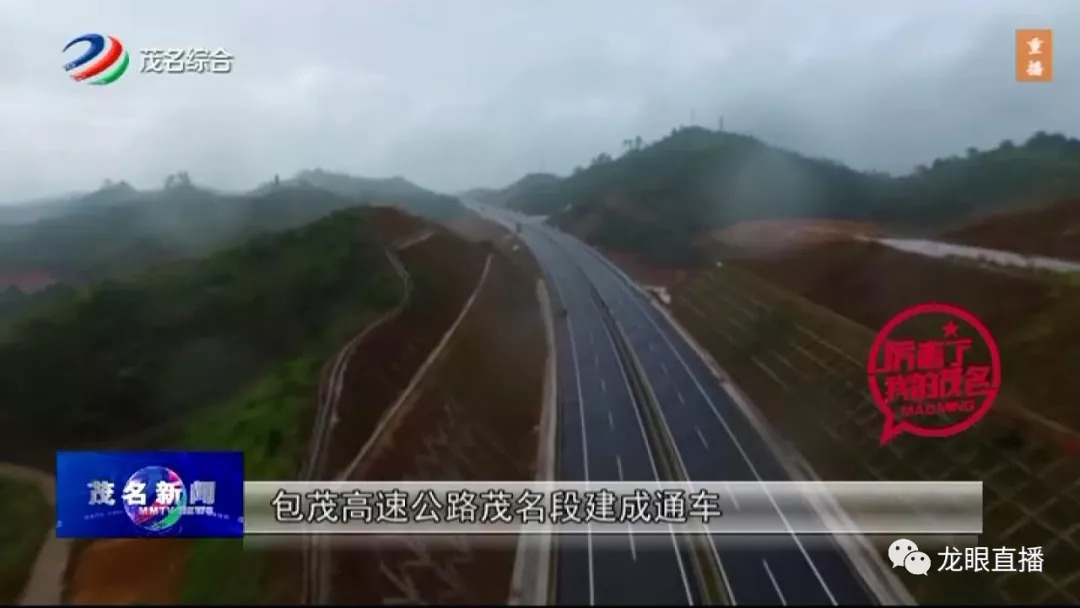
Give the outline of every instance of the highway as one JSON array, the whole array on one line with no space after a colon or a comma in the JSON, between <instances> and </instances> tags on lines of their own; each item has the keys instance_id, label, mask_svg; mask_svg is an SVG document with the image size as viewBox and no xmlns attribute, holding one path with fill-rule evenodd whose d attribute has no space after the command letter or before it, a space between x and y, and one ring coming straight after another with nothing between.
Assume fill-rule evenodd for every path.
<instances>
[{"instance_id":1,"label":"highway","mask_svg":"<svg viewBox=\"0 0 1080 608\"><path fill-rule=\"evenodd\" d=\"M659 478L642 420L599 305L585 275L575 265L566 263L565 252L532 226L526 226L522 236L543 267L556 309L565 308L566 316L556 316L557 377L561 425L559 431L559 479L571 481L651 481ZM700 596L688 557L681 552L673 535L665 546L639 550L632 534L625 537L607 537L602 547L595 546L591 535L575 545L558 543L556 566L556 600L558 604L700 604Z\"/></svg>"},{"instance_id":2,"label":"highway","mask_svg":"<svg viewBox=\"0 0 1080 608\"><path fill-rule=\"evenodd\" d=\"M539 221L502 210L484 210L505 224L522 223L522 236L536 256L555 292L566 304L568 314L557 335L562 426L562 479L619 479L635 479L642 461L649 449L643 434L606 432L604 417L610 414L619 422L640 417L628 392L619 387L624 373L605 337L603 314L610 314L624 330L650 384L685 478L702 481L788 480L792 478L770 446L697 352L621 271L582 242ZM710 546L730 603L746 605L832 604L880 604L832 538L812 545L790 532L772 538L768 547L734 547L713 538ZM589 552L584 556L560 551L558 558L558 603L610 603L607 581L612 577L634 603L642 601L641 595L670 588L671 597L653 600L666 603L687 602L669 581L668 569L653 571L642 580L636 570L628 570L625 556ZM639 553L636 559L670 563L676 558L669 552L656 552L647 557ZM589 294L594 286L607 308L603 311ZM581 417L582 429L572 429L567 421ZM583 595L584 576L588 576L589 596ZM611 461L619 462L612 476ZM739 509L731 501L725 509ZM777 509L778 521L787 522Z\"/></svg>"},{"instance_id":3,"label":"highway","mask_svg":"<svg viewBox=\"0 0 1080 608\"><path fill-rule=\"evenodd\" d=\"M761 436L701 358L670 323L604 259L573 237L560 233L555 236L596 285L617 320L622 324L656 394L665 423L672 435L684 470L690 480L729 481L791 480L789 474ZM733 604L877 604L836 544L809 547L797 535L788 535L766 549L726 548L713 542L714 552Z\"/></svg>"}]
</instances>

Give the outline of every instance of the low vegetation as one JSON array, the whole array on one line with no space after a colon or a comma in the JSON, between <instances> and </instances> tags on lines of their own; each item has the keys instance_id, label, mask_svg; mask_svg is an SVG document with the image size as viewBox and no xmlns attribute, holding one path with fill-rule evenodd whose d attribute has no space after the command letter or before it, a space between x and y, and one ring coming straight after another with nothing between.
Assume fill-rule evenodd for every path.
<instances>
[{"instance_id":1,"label":"low vegetation","mask_svg":"<svg viewBox=\"0 0 1080 608\"><path fill-rule=\"evenodd\" d=\"M1080 507L1080 463L1074 454L1063 452L1057 437L1038 425L1025 425L1009 403L1011 395L1003 396L982 421L962 434L944 439L925 439L903 434L884 446L878 445L884 417L871 401L866 386L865 360L877 329L861 325L726 263L723 268L700 271L674 289L673 311L682 323L711 353L740 388L747 393L777 431L825 480L982 480L984 484L984 532L978 544L991 547L1042 547L1046 557L1043 574L972 573L965 577L906 577L905 581L919 603L1070 604L1080 600L1080 586L1073 575L1080 552L1074 518ZM1024 403L1038 412L1046 412L1047 400ZM1015 383L1017 372L1004 369L1006 387ZM848 314L851 308L838 301L835 309ZM808 264L797 265L807 273ZM857 307L860 298L849 299Z\"/></svg>"},{"instance_id":2,"label":"low vegetation","mask_svg":"<svg viewBox=\"0 0 1080 608\"><path fill-rule=\"evenodd\" d=\"M245 479L256 480L288 479L297 477L307 443L313 395L317 394L321 359L305 356L288 362L258 382L238 398L219 407L208 409L195 417L177 447L195 449L240 450L244 452ZM268 553L245 551L241 539L200 539L191 542L178 601L187 604L259 604L271 600L278 591L270 569L273 557ZM223 578L229 581L229 585L221 585Z\"/></svg>"}]
</instances>

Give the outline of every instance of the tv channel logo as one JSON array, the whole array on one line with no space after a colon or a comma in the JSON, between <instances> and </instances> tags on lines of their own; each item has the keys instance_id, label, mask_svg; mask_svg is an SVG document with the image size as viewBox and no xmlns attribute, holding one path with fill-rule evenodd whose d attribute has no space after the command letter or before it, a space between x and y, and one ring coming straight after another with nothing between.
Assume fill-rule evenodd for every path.
<instances>
[{"instance_id":1,"label":"tv channel logo","mask_svg":"<svg viewBox=\"0 0 1080 608\"><path fill-rule=\"evenodd\" d=\"M243 460L241 452L59 452L57 456L57 536L69 538L124 538L165 536L211 538L234 538L243 535Z\"/></svg>"},{"instance_id":2,"label":"tv channel logo","mask_svg":"<svg viewBox=\"0 0 1080 608\"><path fill-rule=\"evenodd\" d=\"M63 53L82 43L86 43L82 54L62 66L75 81L86 82L92 85L106 85L116 81L126 72L130 62L130 58L123 44L116 37L90 33L76 37L65 45Z\"/></svg>"},{"instance_id":3,"label":"tv channel logo","mask_svg":"<svg viewBox=\"0 0 1080 608\"><path fill-rule=\"evenodd\" d=\"M152 74L180 74L184 73L207 74L231 74L233 69L234 56L223 48L213 50L206 48L151 48L141 50L142 60L141 72Z\"/></svg>"}]
</instances>

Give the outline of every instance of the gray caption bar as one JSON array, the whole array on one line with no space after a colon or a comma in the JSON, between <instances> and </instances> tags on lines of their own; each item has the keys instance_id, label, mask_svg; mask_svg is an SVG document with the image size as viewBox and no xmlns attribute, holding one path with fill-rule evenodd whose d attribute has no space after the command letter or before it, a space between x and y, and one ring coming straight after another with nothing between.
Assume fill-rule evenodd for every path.
<instances>
[{"instance_id":1,"label":"gray caption bar","mask_svg":"<svg viewBox=\"0 0 1080 608\"><path fill-rule=\"evenodd\" d=\"M982 482L471 482L245 482L245 535L335 534L366 535L635 534L892 534L896 535L978 534L982 532ZM819 509L826 503L847 513L845 518L823 517Z\"/></svg>"}]
</instances>

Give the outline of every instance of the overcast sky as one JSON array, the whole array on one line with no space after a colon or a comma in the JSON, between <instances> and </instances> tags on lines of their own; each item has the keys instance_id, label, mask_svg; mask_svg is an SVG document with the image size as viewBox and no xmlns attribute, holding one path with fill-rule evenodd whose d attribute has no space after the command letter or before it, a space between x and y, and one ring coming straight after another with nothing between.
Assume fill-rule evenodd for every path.
<instances>
[{"instance_id":1,"label":"overcast sky","mask_svg":"<svg viewBox=\"0 0 1080 608\"><path fill-rule=\"evenodd\" d=\"M0 67L0 200L14 200L96 187L104 178L127 179L137 186L157 186L167 173L186 168L197 183L237 190L314 166L374 177L401 175L433 189L453 191L475 186L504 185L531 171L566 172L604 150L616 152L626 136L655 139L692 120L713 128L722 112L727 128L808 154L835 158L857 167L903 172L934 157L1026 137L1040 128L1080 136L1080 11L1075 0L223 0L73 2L56 0L0 0L0 37L5 47ZM88 31L116 35L132 53L132 66L123 79L99 88L69 79L61 67L78 52L60 53L67 41ZM139 48L223 48L236 58L230 75L142 74ZM1014 79L1014 29L1055 28L1055 83L1018 85Z\"/></svg>"}]
</instances>

